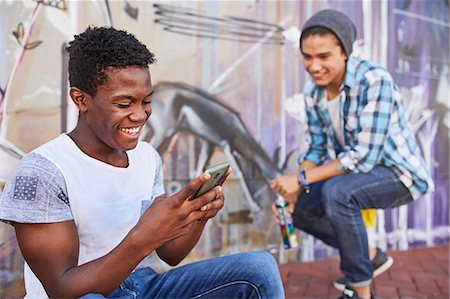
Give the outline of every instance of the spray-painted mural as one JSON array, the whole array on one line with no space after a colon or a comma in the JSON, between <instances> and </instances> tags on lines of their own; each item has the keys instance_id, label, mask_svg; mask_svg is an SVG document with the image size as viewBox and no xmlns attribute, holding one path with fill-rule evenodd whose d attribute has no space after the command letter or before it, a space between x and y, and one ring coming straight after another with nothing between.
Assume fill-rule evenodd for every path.
<instances>
[{"instance_id":1,"label":"spray-painted mural","mask_svg":"<svg viewBox=\"0 0 450 299\"><path fill-rule=\"evenodd\" d=\"M309 236L300 235L302 246L296 251L286 252L282 249L278 228L271 217L270 205L274 197L267 182L279 174L295 171L297 155L304 149L306 140L301 90L306 78L298 48L299 29L307 18L319 9L332 7L343 11L357 24L358 40L354 43L355 54L375 60L388 68L402 91L408 117L419 142L437 187L435 192L410 205L389 211L378 211L378 224L374 237L379 247L405 249L411 246L449 242L449 164L450 110L449 5L447 0L415 1L229 1L182 2L174 1L75 1L53 0L17 1L2 0L0 15L0 189L22 156L32 149L74 126L77 114L67 95L66 55L63 49L66 42L89 25L113 26L133 33L156 54L158 62L150 68L155 89L152 116L147 124L144 139L149 140L161 153L164 161L167 193L173 193L208 165L225 159L231 161L234 171L223 188L227 198L223 211L207 226L199 243L187 260L192 260L245 250L268 249L283 263L288 260L307 260L335 255L334 251ZM20 297L23 291L20 286L22 262L12 227L0 223L0 297ZM166 267L154 257L156 267Z\"/></svg>"}]
</instances>

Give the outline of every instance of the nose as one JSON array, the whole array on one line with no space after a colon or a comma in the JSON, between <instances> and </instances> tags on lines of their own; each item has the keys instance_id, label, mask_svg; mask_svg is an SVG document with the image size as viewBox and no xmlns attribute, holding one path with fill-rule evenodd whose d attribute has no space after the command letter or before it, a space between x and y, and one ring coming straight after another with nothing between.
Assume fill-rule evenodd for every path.
<instances>
[{"instance_id":1,"label":"nose","mask_svg":"<svg viewBox=\"0 0 450 299\"><path fill-rule=\"evenodd\" d=\"M321 64L319 60L317 59L312 59L311 63L310 64L309 69L311 72L315 72L320 70L321 68Z\"/></svg>"},{"instance_id":2,"label":"nose","mask_svg":"<svg viewBox=\"0 0 450 299\"><path fill-rule=\"evenodd\" d=\"M147 105L144 106L140 105L136 105L134 110L133 111L130 115L130 120L136 122L141 122L147 120L151 113L151 108Z\"/></svg>"}]
</instances>

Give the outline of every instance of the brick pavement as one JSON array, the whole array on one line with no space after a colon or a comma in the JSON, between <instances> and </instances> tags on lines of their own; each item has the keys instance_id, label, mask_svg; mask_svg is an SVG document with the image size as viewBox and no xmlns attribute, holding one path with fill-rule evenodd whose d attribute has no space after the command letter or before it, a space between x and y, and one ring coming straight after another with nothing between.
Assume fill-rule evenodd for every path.
<instances>
[{"instance_id":1,"label":"brick pavement","mask_svg":"<svg viewBox=\"0 0 450 299\"><path fill-rule=\"evenodd\" d=\"M449 244L427 248L417 248L404 251L387 251L395 259L392 267L374 280L373 289L378 299L399 299L431 298L442 299L449 298ZM338 259L324 260L306 263L293 263L281 265L280 269L285 288L287 299L316 299L337 298L341 293L332 287L333 280L340 276ZM24 293L22 280L17 280L13 284L5 285L0 284L0 298L22 298Z\"/></svg>"},{"instance_id":2,"label":"brick pavement","mask_svg":"<svg viewBox=\"0 0 450 299\"><path fill-rule=\"evenodd\" d=\"M416 248L403 251L387 251L394 259L394 265L386 272L374 279L372 286L375 295L380 299L394 299L437 298L441 299L449 298L449 244L427 248ZM340 276L339 259L324 260L306 263L291 263L280 266L287 299L305 298L337 298L341 293L333 288L332 284L333 280Z\"/></svg>"}]
</instances>

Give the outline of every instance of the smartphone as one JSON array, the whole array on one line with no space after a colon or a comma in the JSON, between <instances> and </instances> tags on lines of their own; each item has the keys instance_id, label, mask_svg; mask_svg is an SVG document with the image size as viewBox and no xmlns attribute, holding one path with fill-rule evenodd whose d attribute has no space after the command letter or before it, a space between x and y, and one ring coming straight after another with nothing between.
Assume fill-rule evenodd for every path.
<instances>
[{"instance_id":1,"label":"smartphone","mask_svg":"<svg viewBox=\"0 0 450 299\"><path fill-rule=\"evenodd\" d=\"M191 199L193 199L207 192L213 188L221 183L227 171L230 166L230 162L223 162L210 167L205 171L207 172L211 175L210 179L203 184L197 191L193 198Z\"/></svg>"}]
</instances>

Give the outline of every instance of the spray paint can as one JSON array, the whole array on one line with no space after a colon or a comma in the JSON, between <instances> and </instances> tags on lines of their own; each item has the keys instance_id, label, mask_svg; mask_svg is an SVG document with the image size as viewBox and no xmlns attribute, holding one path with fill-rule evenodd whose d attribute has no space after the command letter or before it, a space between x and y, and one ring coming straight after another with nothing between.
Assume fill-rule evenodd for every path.
<instances>
[{"instance_id":1,"label":"spray paint can","mask_svg":"<svg viewBox=\"0 0 450 299\"><path fill-rule=\"evenodd\" d=\"M281 196L277 194L276 205L279 217L281 233L285 249L293 249L298 247L298 242L297 237L293 223L292 217L288 210L288 202Z\"/></svg>"}]
</instances>

